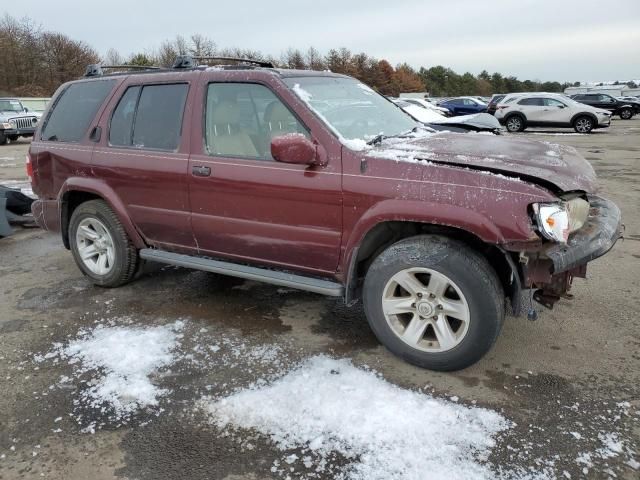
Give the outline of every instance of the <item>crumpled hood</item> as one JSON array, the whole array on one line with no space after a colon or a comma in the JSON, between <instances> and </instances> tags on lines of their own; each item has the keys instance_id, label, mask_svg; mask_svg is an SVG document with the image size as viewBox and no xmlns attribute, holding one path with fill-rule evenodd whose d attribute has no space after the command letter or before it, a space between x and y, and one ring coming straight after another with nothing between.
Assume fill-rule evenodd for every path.
<instances>
[{"instance_id":1,"label":"crumpled hood","mask_svg":"<svg viewBox=\"0 0 640 480\"><path fill-rule=\"evenodd\" d=\"M509 136L498 136L491 134L458 134L446 132L413 138L390 139L368 153L373 156L401 160L425 160L441 164L448 164L489 171L515 177L534 182L539 178L541 186L554 186L561 191L582 191L593 193L597 191L596 175L592 167L573 147Z\"/></svg>"}]
</instances>

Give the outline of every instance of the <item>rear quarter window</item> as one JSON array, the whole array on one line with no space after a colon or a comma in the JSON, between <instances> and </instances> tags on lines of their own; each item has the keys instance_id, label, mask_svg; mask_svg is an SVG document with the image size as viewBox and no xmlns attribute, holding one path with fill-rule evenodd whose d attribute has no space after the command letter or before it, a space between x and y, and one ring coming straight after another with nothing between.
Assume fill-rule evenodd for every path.
<instances>
[{"instance_id":1,"label":"rear quarter window","mask_svg":"<svg viewBox=\"0 0 640 480\"><path fill-rule=\"evenodd\" d=\"M42 130L41 139L47 141L76 142L80 141L87 131L98 110L115 85L115 80L100 80L98 81L80 82L69 85L60 95L57 99L46 119Z\"/></svg>"}]
</instances>

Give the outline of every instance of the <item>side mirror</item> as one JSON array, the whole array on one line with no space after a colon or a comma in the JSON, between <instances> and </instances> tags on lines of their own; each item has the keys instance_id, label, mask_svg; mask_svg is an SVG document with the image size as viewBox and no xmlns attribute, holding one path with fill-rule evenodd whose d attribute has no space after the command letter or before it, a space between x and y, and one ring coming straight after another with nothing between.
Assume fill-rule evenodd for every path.
<instances>
[{"instance_id":1,"label":"side mirror","mask_svg":"<svg viewBox=\"0 0 640 480\"><path fill-rule=\"evenodd\" d=\"M287 163L309 165L324 165L319 160L316 150L316 146L308 139L304 135L296 133L291 133L275 137L271 141L271 155L277 161Z\"/></svg>"},{"instance_id":2,"label":"side mirror","mask_svg":"<svg viewBox=\"0 0 640 480\"><path fill-rule=\"evenodd\" d=\"M29 112L29 109L26 107L24 107L24 112Z\"/></svg>"}]
</instances>

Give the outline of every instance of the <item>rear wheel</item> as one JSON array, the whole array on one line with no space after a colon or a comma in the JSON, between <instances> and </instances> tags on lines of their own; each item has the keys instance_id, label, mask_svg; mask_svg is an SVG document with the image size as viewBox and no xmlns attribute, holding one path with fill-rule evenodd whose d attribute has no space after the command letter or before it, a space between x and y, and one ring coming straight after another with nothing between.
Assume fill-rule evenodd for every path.
<instances>
[{"instance_id":1,"label":"rear wheel","mask_svg":"<svg viewBox=\"0 0 640 480\"><path fill-rule=\"evenodd\" d=\"M376 258L366 275L364 289L364 307L370 325L380 342L396 355L417 366L444 371L464 368L474 363L490 350L498 335L504 319L504 293L496 274L485 259L462 243L440 236L420 236L406 239L394 244Z\"/></svg>"},{"instance_id":2,"label":"rear wheel","mask_svg":"<svg viewBox=\"0 0 640 480\"><path fill-rule=\"evenodd\" d=\"M92 200L82 204L75 209L72 215L69 227L69 240L74 260L83 273L96 285L107 287L117 287L130 281L135 274L139 263L137 250L129 238L123 226L116 215L106 202L99 200Z\"/></svg>"},{"instance_id":3,"label":"rear wheel","mask_svg":"<svg viewBox=\"0 0 640 480\"><path fill-rule=\"evenodd\" d=\"M525 123L523 118L519 115L513 115L506 118L506 127L509 132L522 132L525 128Z\"/></svg>"},{"instance_id":4,"label":"rear wheel","mask_svg":"<svg viewBox=\"0 0 640 480\"><path fill-rule=\"evenodd\" d=\"M593 128L594 124L593 119L587 116L578 116L574 121L574 130L579 133L584 133L582 134L590 133Z\"/></svg>"},{"instance_id":5,"label":"rear wheel","mask_svg":"<svg viewBox=\"0 0 640 480\"><path fill-rule=\"evenodd\" d=\"M633 112L632 110L628 108L625 108L620 111L620 118L623 119L628 120L632 118L633 116Z\"/></svg>"}]
</instances>

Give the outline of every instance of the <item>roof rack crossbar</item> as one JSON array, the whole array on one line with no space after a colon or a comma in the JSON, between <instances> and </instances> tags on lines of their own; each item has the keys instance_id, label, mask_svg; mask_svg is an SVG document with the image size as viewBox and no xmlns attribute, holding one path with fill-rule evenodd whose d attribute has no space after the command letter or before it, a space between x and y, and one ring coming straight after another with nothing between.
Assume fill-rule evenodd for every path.
<instances>
[{"instance_id":1,"label":"roof rack crossbar","mask_svg":"<svg viewBox=\"0 0 640 480\"><path fill-rule=\"evenodd\" d=\"M196 61L228 61L249 64L267 68L274 68L274 66L271 62L251 59L247 58L216 56L196 56L182 55L177 57L173 65L173 69L184 69L197 67Z\"/></svg>"},{"instance_id":2,"label":"roof rack crossbar","mask_svg":"<svg viewBox=\"0 0 640 480\"><path fill-rule=\"evenodd\" d=\"M157 70L161 68L157 66L145 65L111 65L89 64L86 68L84 77L88 77L99 76L103 75L105 69L115 69L138 70Z\"/></svg>"}]
</instances>

